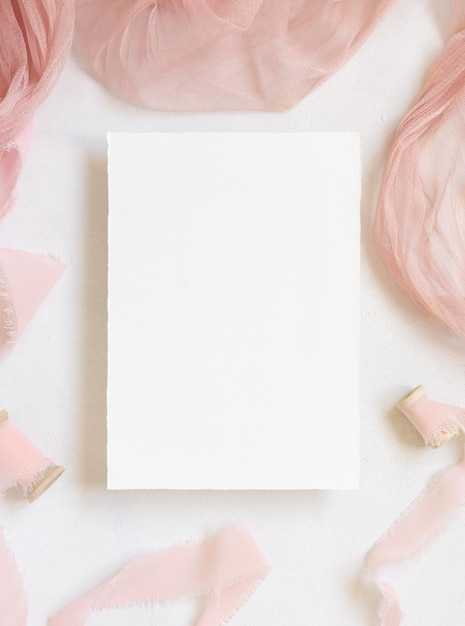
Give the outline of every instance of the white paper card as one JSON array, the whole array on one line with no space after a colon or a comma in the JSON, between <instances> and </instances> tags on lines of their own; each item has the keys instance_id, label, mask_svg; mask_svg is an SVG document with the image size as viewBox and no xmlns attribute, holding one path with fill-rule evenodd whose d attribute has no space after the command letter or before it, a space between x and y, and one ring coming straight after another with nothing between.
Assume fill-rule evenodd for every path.
<instances>
[{"instance_id":1,"label":"white paper card","mask_svg":"<svg viewBox=\"0 0 465 626\"><path fill-rule=\"evenodd\" d=\"M112 489L270 489L357 488L359 469L359 415L358 366L359 344L359 227L360 173L359 136L355 133L179 133L123 134L109 134L109 201L108 448L108 486Z\"/></svg>"}]
</instances>

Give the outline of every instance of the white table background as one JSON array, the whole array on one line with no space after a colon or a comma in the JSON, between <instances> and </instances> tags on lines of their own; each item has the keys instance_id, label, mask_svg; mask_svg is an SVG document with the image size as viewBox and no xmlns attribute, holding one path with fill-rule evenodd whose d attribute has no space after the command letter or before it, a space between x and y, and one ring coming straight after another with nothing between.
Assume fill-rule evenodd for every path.
<instances>
[{"instance_id":1,"label":"white table background","mask_svg":"<svg viewBox=\"0 0 465 626\"><path fill-rule=\"evenodd\" d=\"M43 626L52 613L113 573L133 557L191 538L200 538L237 519L247 523L274 569L233 623L239 626L264 624L272 626L292 625L362 626L375 623L375 597L359 580L364 553L437 472L460 457L461 443L456 441L435 452L424 448L418 435L392 405L416 384L424 383L432 397L464 406L464 343L438 322L417 309L393 283L379 259L371 241L371 227L382 165L397 125L415 97L443 43L452 0L399 0L363 48L330 80L288 113L169 114L136 108L111 95L87 73L73 55L51 96L37 113L35 141L21 180L17 207L0 225L0 246L56 253L70 266L10 356L0 364L0 403L9 410L11 421L68 471L45 495L31 506L13 493L0 502L0 521L24 579L30 603L30 626ZM362 246L361 473L359 492L107 492L106 487L106 217L107 213L106 132L110 131L270 131L361 130L363 155ZM465 607L463 546L465 515L460 513L434 544L421 557L391 571L391 578L398 584L406 614L405 625L462 625ZM188 624L188 607L173 610L150 608L93 616L91 625Z\"/></svg>"}]
</instances>

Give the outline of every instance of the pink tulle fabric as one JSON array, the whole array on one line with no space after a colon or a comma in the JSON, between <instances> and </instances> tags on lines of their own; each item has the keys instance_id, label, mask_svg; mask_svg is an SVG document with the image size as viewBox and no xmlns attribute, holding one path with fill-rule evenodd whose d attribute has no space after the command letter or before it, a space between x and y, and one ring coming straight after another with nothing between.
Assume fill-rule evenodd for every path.
<instances>
[{"instance_id":1,"label":"pink tulle fabric","mask_svg":"<svg viewBox=\"0 0 465 626\"><path fill-rule=\"evenodd\" d=\"M1 0L0 5L0 220L12 208L15 198L15 188L32 140L32 120L35 109L47 96L54 85L67 59L72 40L74 23L74 0ZM44 298L63 272L63 266L58 260L15 250L2 249L0 253L0 356L7 352L28 324Z\"/></svg>"},{"instance_id":2,"label":"pink tulle fabric","mask_svg":"<svg viewBox=\"0 0 465 626\"><path fill-rule=\"evenodd\" d=\"M94 612L112 608L143 606L149 603L169 602L200 596L205 597L206 601L196 622L196 626L220 626L227 623L235 613L248 599L271 568L247 528L240 524L221 531L202 542L186 544L148 555L130 563L111 579L83 596L53 616L49 622L49 626L85 626ZM25 594L11 555L8 550L0 529L0 623L4 626L27 626L27 611Z\"/></svg>"},{"instance_id":3,"label":"pink tulle fabric","mask_svg":"<svg viewBox=\"0 0 465 626\"><path fill-rule=\"evenodd\" d=\"M33 123L31 119L14 140L6 143L2 152L0 150L0 220L4 217L14 204L15 198L15 190L23 165L31 144L33 132Z\"/></svg>"},{"instance_id":4,"label":"pink tulle fabric","mask_svg":"<svg viewBox=\"0 0 465 626\"><path fill-rule=\"evenodd\" d=\"M46 97L54 85L67 59L72 40L74 20L74 0L1 0L0 6L0 154L12 144L30 121L36 108Z\"/></svg>"},{"instance_id":5,"label":"pink tulle fabric","mask_svg":"<svg viewBox=\"0 0 465 626\"><path fill-rule=\"evenodd\" d=\"M281 110L292 106L339 68L364 41L393 0L98 0L76 0L76 22L78 33L96 74L115 92L130 100L156 109L173 110Z\"/></svg>"},{"instance_id":6,"label":"pink tulle fabric","mask_svg":"<svg viewBox=\"0 0 465 626\"><path fill-rule=\"evenodd\" d=\"M400 285L419 306L441 319L460 335L465 338L465 224L464 201L465 171L465 31L461 30L450 39L436 63L423 92L398 129L385 171L378 204L374 230L376 242L387 265ZM454 23L456 29L464 28L465 2L461 0L457 5Z\"/></svg>"}]
</instances>

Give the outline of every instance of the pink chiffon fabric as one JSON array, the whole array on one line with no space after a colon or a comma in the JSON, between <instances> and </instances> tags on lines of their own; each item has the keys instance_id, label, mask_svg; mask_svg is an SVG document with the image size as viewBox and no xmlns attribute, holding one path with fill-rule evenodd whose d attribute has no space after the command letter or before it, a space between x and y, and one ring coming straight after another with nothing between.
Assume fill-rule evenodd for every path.
<instances>
[{"instance_id":1,"label":"pink chiffon fabric","mask_svg":"<svg viewBox=\"0 0 465 626\"><path fill-rule=\"evenodd\" d=\"M442 320L459 335L465 338L465 223L464 200L465 172L465 30L465 2L457 1L454 27L458 32L450 38L432 71L423 92L398 129L387 163L381 188L374 228L375 240L388 267L400 285L419 306Z\"/></svg>"},{"instance_id":2,"label":"pink chiffon fabric","mask_svg":"<svg viewBox=\"0 0 465 626\"><path fill-rule=\"evenodd\" d=\"M150 603L171 602L186 598L205 597L206 601L196 622L196 626L220 626L227 623L252 594L271 568L247 528L241 524L221 531L202 542L185 544L145 556L129 564L107 582L89 592L54 615L49 622L49 626L84 626L94 612L106 609L146 605ZM23 587L0 530L0 622L4 626L27 626L27 608Z\"/></svg>"},{"instance_id":3,"label":"pink chiffon fabric","mask_svg":"<svg viewBox=\"0 0 465 626\"><path fill-rule=\"evenodd\" d=\"M7 142L0 154L0 220L4 217L13 206L15 201L15 191L19 176L30 148L33 132L33 123L31 119L14 140Z\"/></svg>"},{"instance_id":4,"label":"pink chiffon fabric","mask_svg":"<svg viewBox=\"0 0 465 626\"><path fill-rule=\"evenodd\" d=\"M365 40L393 0L106 0L76 0L76 26L83 46L89 57L95 73L116 93L131 101L162 110L281 110L292 106L343 65Z\"/></svg>"},{"instance_id":5,"label":"pink chiffon fabric","mask_svg":"<svg viewBox=\"0 0 465 626\"><path fill-rule=\"evenodd\" d=\"M37 107L47 96L53 87L68 57L73 35L74 17L74 0L1 0L0 6L0 154L17 138L30 121Z\"/></svg>"},{"instance_id":6,"label":"pink chiffon fabric","mask_svg":"<svg viewBox=\"0 0 465 626\"><path fill-rule=\"evenodd\" d=\"M13 194L23 161L28 151L32 134L32 118L36 109L48 95L56 82L67 59L72 41L74 22L74 0L1 0L0 5L0 218L11 208L13 201Z\"/></svg>"},{"instance_id":7,"label":"pink chiffon fabric","mask_svg":"<svg viewBox=\"0 0 465 626\"><path fill-rule=\"evenodd\" d=\"M15 198L15 188L32 140L32 118L37 107L47 96L56 82L67 59L72 41L74 22L74 0L1 0L0 5L0 220L12 208ZM28 324L44 298L63 272L63 265L55 259L19 251L2 249L0 253L0 356L6 353Z\"/></svg>"}]
</instances>

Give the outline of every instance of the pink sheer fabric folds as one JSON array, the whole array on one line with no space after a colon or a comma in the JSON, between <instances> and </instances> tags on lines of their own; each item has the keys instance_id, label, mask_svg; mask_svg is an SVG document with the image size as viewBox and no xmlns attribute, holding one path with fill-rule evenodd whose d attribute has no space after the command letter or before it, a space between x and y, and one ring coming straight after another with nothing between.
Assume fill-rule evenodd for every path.
<instances>
[{"instance_id":1,"label":"pink sheer fabric folds","mask_svg":"<svg viewBox=\"0 0 465 626\"><path fill-rule=\"evenodd\" d=\"M74 21L74 0L1 0L0 8L0 153L15 140L31 119L36 108L47 96L54 85L67 59L72 40Z\"/></svg>"},{"instance_id":2,"label":"pink sheer fabric folds","mask_svg":"<svg viewBox=\"0 0 465 626\"><path fill-rule=\"evenodd\" d=\"M465 31L461 31L451 38L436 63L423 92L398 129L385 171L379 198L374 230L376 242L387 265L400 285L419 306L441 319L457 333L465 337L465 115ZM463 2L457 6L456 27L463 26Z\"/></svg>"},{"instance_id":3,"label":"pink sheer fabric folds","mask_svg":"<svg viewBox=\"0 0 465 626\"><path fill-rule=\"evenodd\" d=\"M113 91L129 100L157 109L170 110L281 110L292 106L339 68L364 41L393 0L98 0L76 0L76 24L81 40L96 73Z\"/></svg>"},{"instance_id":4,"label":"pink sheer fabric folds","mask_svg":"<svg viewBox=\"0 0 465 626\"><path fill-rule=\"evenodd\" d=\"M7 142L0 154L0 219L4 217L14 204L15 198L15 191L16 185L31 144L33 132L33 124L31 119L14 140Z\"/></svg>"},{"instance_id":5,"label":"pink sheer fabric folds","mask_svg":"<svg viewBox=\"0 0 465 626\"><path fill-rule=\"evenodd\" d=\"M0 218L4 216L14 203L14 190L32 138L32 119L34 112L47 96L53 87L67 59L72 40L74 21L74 0L1 0L0 5Z\"/></svg>"},{"instance_id":6,"label":"pink sheer fabric folds","mask_svg":"<svg viewBox=\"0 0 465 626\"><path fill-rule=\"evenodd\" d=\"M0 219L13 207L15 196L15 188L32 140L32 120L35 109L47 96L53 87L67 59L72 41L74 22L74 0L1 0L0 5ZM19 251L2 249L0 253L0 357L9 349L27 326L44 298L63 272L63 265L55 259Z\"/></svg>"}]
</instances>

